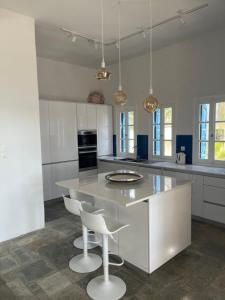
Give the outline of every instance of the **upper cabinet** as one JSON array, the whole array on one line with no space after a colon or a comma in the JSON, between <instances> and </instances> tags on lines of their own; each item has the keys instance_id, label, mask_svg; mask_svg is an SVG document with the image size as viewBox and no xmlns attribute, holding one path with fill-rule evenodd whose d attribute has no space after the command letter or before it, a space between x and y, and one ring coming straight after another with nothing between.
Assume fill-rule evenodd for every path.
<instances>
[{"instance_id":1,"label":"upper cabinet","mask_svg":"<svg viewBox=\"0 0 225 300\"><path fill-rule=\"evenodd\" d=\"M49 131L50 127L49 120L49 102L47 101L40 101L39 106L40 104L40 122L41 140L42 159L42 163L45 164L50 162L50 152L49 135L50 135Z\"/></svg>"},{"instance_id":2,"label":"upper cabinet","mask_svg":"<svg viewBox=\"0 0 225 300\"><path fill-rule=\"evenodd\" d=\"M42 155L42 162L43 164L56 162L60 162L74 160L78 159L77 150L77 142L76 107L76 103L64 102L50 101L40 100L40 112Z\"/></svg>"},{"instance_id":3,"label":"upper cabinet","mask_svg":"<svg viewBox=\"0 0 225 300\"><path fill-rule=\"evenodd\" d=\"M97 129L97 111L96 107L97 105L92 104L88 104L78 103L77 106L77 126L78 130L89 129Z\"/></svg>"},{"instance_id":4,"label":"upper cabinet","mask_svg":"<svg viewBox=\"0 0 225 300\"><path fill-rule=\"evenodd\" d=\"M112 107L110 106L104 105L101 105L97 106L97 136L98 152L98 156L100 156L109 155L113 153L113 147L112 143L113 139L113 135L112 116Z\"/></svg>"}]
</instances>

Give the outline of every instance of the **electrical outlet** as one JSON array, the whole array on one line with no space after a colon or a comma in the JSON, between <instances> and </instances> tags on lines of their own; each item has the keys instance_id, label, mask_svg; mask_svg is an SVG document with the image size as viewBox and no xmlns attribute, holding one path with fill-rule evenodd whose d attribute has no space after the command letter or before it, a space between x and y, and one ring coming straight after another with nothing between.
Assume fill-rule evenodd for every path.
<instances>
[{"instance_id":1,"label":"electrical outlet","mask_svg":"<svg viewBox=\"0 0 225 300\"><path fill-rule=\"evenodd\" d=\"M181 146L181 151L185 151L185 146Z\"/></svg>"}]
</instances>

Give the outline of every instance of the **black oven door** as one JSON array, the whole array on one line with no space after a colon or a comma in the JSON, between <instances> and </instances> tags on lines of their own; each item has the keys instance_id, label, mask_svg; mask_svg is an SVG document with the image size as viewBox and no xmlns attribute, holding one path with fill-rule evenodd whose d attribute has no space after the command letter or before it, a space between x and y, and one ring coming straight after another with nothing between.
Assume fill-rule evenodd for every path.
<instances>
[{"instance_id":1,"label":"black oven door","mask_svg":"<svg viewBox=\"0 0 225 300\"><path fill-rule=\"evenodd\" d=\"M78 146L79 148L83 147L92 146L96 146L97 144L97 135L95 131L79 131L78 134Z\"/></svg>"},{"instance_id":2,"label":"black oven door","mask_svg":"<svg viewBox=\"0 0 225 300\"><path fill-rule=\"evenodd\" d=\"M79 151L79 169L81 170L96 169L97 167L97 151Z\"/></svg>"}]
</instances>

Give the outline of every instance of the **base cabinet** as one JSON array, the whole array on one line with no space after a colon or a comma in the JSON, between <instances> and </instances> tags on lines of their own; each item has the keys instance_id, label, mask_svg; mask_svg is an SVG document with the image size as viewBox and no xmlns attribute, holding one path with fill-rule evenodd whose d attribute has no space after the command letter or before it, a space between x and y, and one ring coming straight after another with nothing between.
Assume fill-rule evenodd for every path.
<instances>
[{"instance_id":1,"label":"base cabinet","mask_svg":"<svg viewBox=\"0 0 225 300\"><path fill-rule=\"evenodd\" d=\"M78 177L79 171L78 167L78 163L79 162L75 161L73 162L68 162L53 164L43 165L42 169L43 171L44 200L46 201L52 199L58 198L62 196L63 194L67 194L68 192L69 191L60 187L56 186L55 182L65 180Z\"/></svg>"}]
</instances>

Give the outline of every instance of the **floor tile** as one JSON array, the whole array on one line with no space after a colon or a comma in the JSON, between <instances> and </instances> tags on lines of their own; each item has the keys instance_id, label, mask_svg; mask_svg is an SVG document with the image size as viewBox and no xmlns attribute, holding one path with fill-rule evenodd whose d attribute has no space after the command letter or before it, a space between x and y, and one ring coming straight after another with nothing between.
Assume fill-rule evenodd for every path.
<instances>
[{"instance_id":1,"label":"floor tile","mask_svg":"<svg viewBox=\"0 0 225 300\"><path fill-rule=\"evenodd\" d=\"M27 281L34 281L39 279L47 275L52 272L53 272L53 269L48 266L45 261L41 260L34 263L32 263L21 269L21 273L22 273Z\"/></svg>"}]
</instances>

